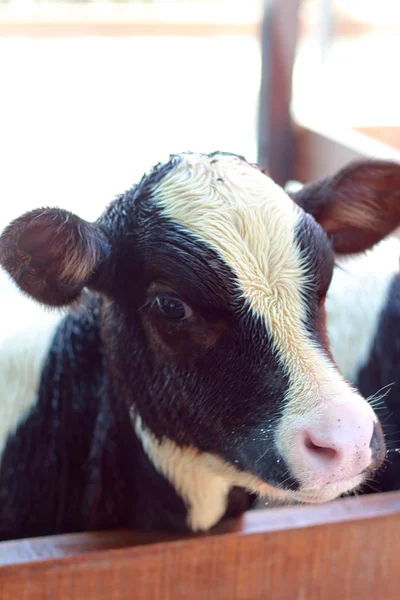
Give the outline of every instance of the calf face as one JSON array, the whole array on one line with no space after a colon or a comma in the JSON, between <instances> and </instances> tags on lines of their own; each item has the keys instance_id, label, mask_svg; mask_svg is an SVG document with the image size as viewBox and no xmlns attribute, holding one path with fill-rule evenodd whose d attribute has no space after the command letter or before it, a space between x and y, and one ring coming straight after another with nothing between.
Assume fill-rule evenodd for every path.
<instances>
[{"instance_id":1,"label":"calf face","mask_svg":"<svg viewBox=\"0 0 400 600\"><path fill-rule=\"evenodd\" d=\"M206 155L188 153L172 157L168 163L156 167L142 182L114 201L93 225L61 209L38 209L19 218L6 229L0 238L0 261L24 292L47 305L62 306L76 301L85 286L103 297L102 322L108 374L118 395L128 408L133 427L156 468L165 475L190 505L192 529L208 528L224 511L224 495L234 484L262 494L292 500L316 502L328 500L357 487L382 460L385 446L378 420L367 402L343 380L330 356L325 329L324 301L332 274L335 251L359 251L363 244L362 226L368 230L364 237L369 245L376 220L383 223L377 235L400 222L396 194L400 184L399 166L384 162L365 166L361 176L358 165L334 180L305 188L293 200L258 169L237 156L221 153ZM197 492L206 486L213 503L209 513L196 513ZM371 181L379 166L381 174Z\"/></svg>"}]
</instances>

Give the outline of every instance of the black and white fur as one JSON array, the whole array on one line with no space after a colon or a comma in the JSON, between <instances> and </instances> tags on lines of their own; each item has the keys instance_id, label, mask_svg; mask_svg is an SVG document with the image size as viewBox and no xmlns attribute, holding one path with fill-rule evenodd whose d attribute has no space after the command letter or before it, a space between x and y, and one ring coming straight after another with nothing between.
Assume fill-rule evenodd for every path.
<instances>
[{"instance_id":1,"label":"black and white fur","mask_svg":"<svg viewBox=\"0 0 400 600\"><path fill-rule=\"evenodd\" d=\"M68 307L67 314L47 311L14 289L1 294L0 372L0 539L125 526L155 529L207 530L222 518L245 511L257 494L289 501L322 502L359 487L382 462L385 450L379 421L368 403L345 381L332 360L326 335L324 301L332 274L335 253L360 252L386 235L400 223L400 165L381 161L353 165L331 178L305 188L292 200L264 174L242 158L224 153L205 155L191 153L175 156L157 167L136 186L116 199L94 224L61 209L38 209L19 218L6 228L0 239L0 263L26 295L49 307Z\"/></svg>"}]
</instances>

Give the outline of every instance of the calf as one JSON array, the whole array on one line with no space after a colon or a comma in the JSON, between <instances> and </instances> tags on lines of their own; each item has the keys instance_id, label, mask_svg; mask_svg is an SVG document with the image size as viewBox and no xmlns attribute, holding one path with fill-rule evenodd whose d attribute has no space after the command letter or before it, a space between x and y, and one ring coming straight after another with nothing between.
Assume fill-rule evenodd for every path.
<instances>
[{"instance_id":1,"label":"calf","mask_svg":"<svg viewBox=\"0 0 400 600\"><path fill-rule=\"evenodd\" d=\"M126 526L152 529L207 530L225 516L237 515L249 506L256 495L301 502L324 502L356 489L382 464L385 448L381 428L372 407L342 377L331 358L326 335L324 301L332 275L335 253L360 252L400 224L400 166L385 161L352 166L330 179L302 189L294 201L257 168L236 155L184 153L156 167L140 183L114 201L94 224L61 209L37 209L9 224L0 239L0 263L24 293L47 307L70 307L67 312L47 312L24 297L14 298L13 292L3 294L1 317L0 537L7 538Z\"/></svg>"},{"instance_id":2,"label":"calf","mask_svg":"<svg viewBox=\"0 0 400 600\"><path fill-rule=\"evenodd\" d=\"M366 490L379 491L388 491L400 488L400 274L399 269L400 239L393 237L376 246L372 252L350 258L346 257L335 270L326 301L327 327L332 353L337 364L345 377L355 385L365 397L370 398L382 421L388 449L387 458L384 468L379 470Z\"/></svg>"}]
</instances>

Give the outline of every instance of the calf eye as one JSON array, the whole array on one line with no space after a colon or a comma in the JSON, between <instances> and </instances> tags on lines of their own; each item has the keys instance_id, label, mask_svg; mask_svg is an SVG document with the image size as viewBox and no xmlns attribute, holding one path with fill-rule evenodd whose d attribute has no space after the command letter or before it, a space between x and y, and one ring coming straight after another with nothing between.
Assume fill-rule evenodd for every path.
<instances>
[{"instance_id":1,"label":"calf eye","mask_svg":"<svg viewBox=\"0 0 400 600\"><path fill-rule=\"evenodd\" d=\"M159 295L153 298L152 304L161 315L167 320L173 322L177 322L187 320L192 316L192 312L191 308L176 296L166 295Z\"/></svg>"}]
</instances>

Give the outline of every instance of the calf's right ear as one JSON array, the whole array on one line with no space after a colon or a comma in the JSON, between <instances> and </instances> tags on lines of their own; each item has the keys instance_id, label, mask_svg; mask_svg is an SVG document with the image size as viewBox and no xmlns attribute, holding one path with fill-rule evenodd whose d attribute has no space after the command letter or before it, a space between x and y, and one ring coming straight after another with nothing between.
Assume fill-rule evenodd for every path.
<instances>
[{"instance_id":1,"label":"calf's right ear","mask_svg":"<svg viewBox=\"0 0 400 600\"><path fill-rule=\"evenodd\" d=\"M110 254L110 245L104 233L98 225L90 223L65 210L57 209L37 209L14 220L3 232L0 237L0 264L10 275L21 290L40 302L52 306L66 306L78 298L84 287L96 287L101 277L101 273Z\"/></svg>"}]
</instances>

